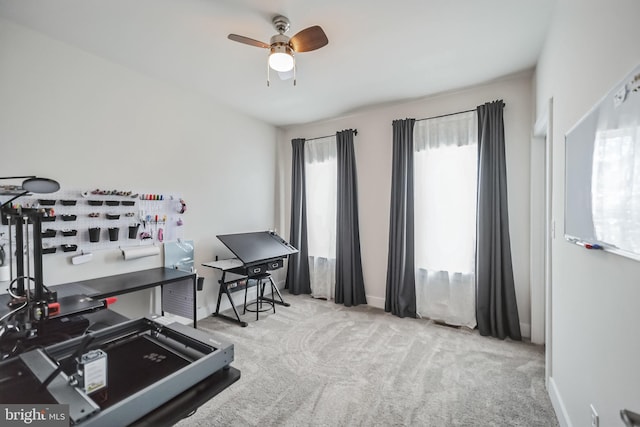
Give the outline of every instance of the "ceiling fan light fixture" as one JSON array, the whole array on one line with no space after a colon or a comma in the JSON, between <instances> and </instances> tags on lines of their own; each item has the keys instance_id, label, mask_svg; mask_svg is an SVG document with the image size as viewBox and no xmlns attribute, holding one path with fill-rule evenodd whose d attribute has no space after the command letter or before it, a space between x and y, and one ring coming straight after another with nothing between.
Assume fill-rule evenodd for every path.
<instances>
[{"instance_id":1,"label":"ceiling fan light fixture","mask_svg":"<svg viewBox=\"0 0 640 427\"><path fill-rule=\"evenodd\" d=\"M291 71L294 67L294 62L293 51L289 46L285 45L276 45L271 47L268 62L269 66L274 70L280 72L286 72Z\"/></svg>"},{"instance_id":2,"label":"ceiling fan light fixture","mask_svg":"<svg viewBox=\"0 0 640 427\"><path fill-rule=\"evenodd\" d=\"M270 51L267 63L267 86L270 86L270 70L276 71L283 80L288 79L291 77L288 73L293 73L293 85L296 86L296 67L295 54L298 53L314 51L327 45L328 41L326 35L321 27L317 25L306 28L298 32L291 38L284 34L288 31L290 25L288 18L278 15L273 17L272 22L278 34L272 36L269 44L247 37L236 34L229 34L228 38L233 41L256 47L268 49Z\"/></svg>"}]
</instances>

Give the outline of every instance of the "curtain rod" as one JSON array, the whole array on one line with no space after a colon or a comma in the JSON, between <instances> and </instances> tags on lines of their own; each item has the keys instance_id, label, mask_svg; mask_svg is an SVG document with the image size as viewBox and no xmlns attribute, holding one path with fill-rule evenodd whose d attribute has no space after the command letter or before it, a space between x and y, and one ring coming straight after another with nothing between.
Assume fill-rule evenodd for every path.
<instances>
[{"instance_id":1,"label":"curtain rod","mask_svg":"<svg viewBox=\"0 0 640 427\"><path fill-rule=\"evenodd\" d=\"M476 111L476 109L471 109L469 110L461 111L453 113L446 114L430 117L418 119L415 120L416 122L419 121L429 120L439 118L455 115Z\"/></svg>"},{"instance_id":2,"label":"curtain rod","mask_svg":"<svg viewBox=\"0 0 640 427\"><path fill-rule=\"evenodd\" d=\"M305 141L310 141L320 139L327 138L335 136L335 134L331 135L329 135L312 138L306 138ZM358 136L357 135L358 133L357 129L354 129L354 135Z\"/></svg>"}]
</instances>

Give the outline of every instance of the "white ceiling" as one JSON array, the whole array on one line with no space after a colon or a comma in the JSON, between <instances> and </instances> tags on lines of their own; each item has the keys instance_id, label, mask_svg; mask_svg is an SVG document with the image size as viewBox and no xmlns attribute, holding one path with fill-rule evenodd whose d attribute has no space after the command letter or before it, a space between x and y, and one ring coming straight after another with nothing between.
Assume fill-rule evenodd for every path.
<instances>
[{"instance_id":1,"label":"white ceiling","mask_svg":"<svg viewBox=\"0 0 640 427\"><path fill-rule=\"evenodd\" d=\"M376 0L0 0L0 16L133 70L212 97L220 102L246 114L278 126L304 123L339 116L369 105L415 98L481 83L534 67L543 45L555 0L398 0L394 2ZM291 79L282 81L272 74L271 87L266 86L266 50L230 41L226 35L234 33L267 42L275 32L270 19L278 13L287 16L291 22L290 36L311 25L321 25L330 42L322 49L297 55L297 86L293 87Z\"/></svg>"}]
</instances>

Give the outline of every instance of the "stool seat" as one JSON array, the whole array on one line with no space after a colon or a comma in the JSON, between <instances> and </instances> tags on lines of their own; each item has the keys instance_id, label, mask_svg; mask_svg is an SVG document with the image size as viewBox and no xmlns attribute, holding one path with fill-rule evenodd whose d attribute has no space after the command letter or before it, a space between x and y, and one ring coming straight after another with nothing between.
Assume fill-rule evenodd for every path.
<instances>
[{"instance_id":1,"label":"stool seat","mask_svg":"<svg viewBox=\"0 0 640 427\"><path fill-rule=\"evenodd\" d=\"M275 304L273 299L264 298L264 292L267 280L270 285L272 298L275 294L279 294L275 284L270 273L261 273L247 279L247 285L245 288L243 315L248 311L256 313L256 320L259 320L259 313L268 311L272 309L275 314ZM249 280L256 280L256 300L252 302L247 303L248 283Z\"/></svg>"}]
</instances>

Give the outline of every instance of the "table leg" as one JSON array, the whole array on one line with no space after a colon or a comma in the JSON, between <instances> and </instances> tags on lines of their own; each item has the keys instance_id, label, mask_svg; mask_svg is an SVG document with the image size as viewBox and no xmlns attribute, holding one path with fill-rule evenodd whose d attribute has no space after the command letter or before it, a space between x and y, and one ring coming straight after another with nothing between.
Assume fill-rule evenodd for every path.
<instances>
[{"instance_id":1,"label":"table leg","mask_svg":"<svg viewBox=\"0 0 640 427\"><path fill-rule=\"evenodd\" d=\"M223 281L224 279L224 275L223 278L220 282L220 287L219 291L217 304L216 311L212 316L221 318L238 323L243 327L247 327L248 323L241 320L230 293L227 286ZM220 313L220 308L221 300L223 293L227 295L232 308L235 314L235 318L225 315Z\"/></svg>"}]
</instances>

